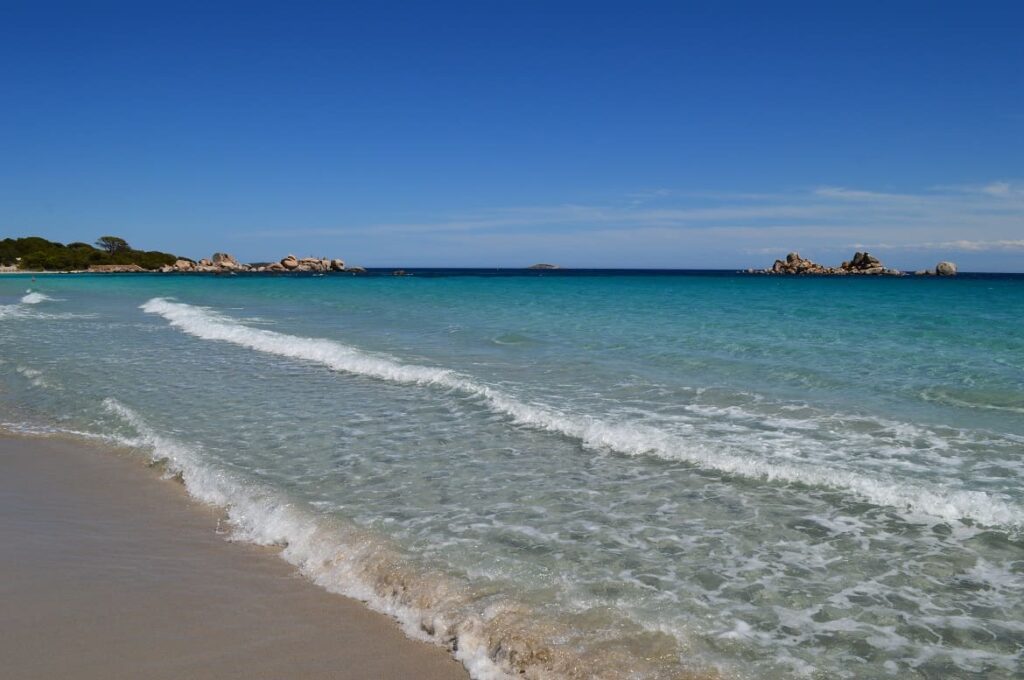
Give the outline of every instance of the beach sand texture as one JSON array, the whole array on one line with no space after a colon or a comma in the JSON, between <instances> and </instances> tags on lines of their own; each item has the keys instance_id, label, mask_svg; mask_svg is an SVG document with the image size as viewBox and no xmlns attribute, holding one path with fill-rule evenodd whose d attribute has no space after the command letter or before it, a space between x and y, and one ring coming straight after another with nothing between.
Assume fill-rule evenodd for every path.
<instances>
[{"instance_id":1,"label":"beach sand texture","mask_svg":"<svg viewBox=\"0 0 1024 680\"><path fill-rule=\"evenodd\" d=\"M217 530L220 513L189 498L181 486L160 480L158 473L126 458L124 454L61 440L0 436L0 675L9 678L309 678L415 678L424 680L466 678L466 672L443 649L408 639L391 620L350 599L326 593L295 574L293 567L276 558L273 550L229 542Z\"/></svg>"}]
</instances>

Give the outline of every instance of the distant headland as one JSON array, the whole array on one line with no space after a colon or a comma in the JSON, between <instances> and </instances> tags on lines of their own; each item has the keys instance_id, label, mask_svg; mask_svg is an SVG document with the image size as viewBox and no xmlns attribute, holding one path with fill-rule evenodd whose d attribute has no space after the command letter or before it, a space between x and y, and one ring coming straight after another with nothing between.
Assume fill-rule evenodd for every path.
<instances>
[{"instance_id":1,"label":"distant headland","mask_svg":"<svg viewBox=\"0 0 1024 680\"><path fill-rule=\"evenodd\" d=\"M0 271L87 271L93 268L110 268L129 267L134 271L150 271L172 263L178 258L174 254L158 251L146 251L134 249L124 239L114 236L102 236L93 244L73 242L66 245L39 237L32 236L20 238L6 238L0 241Z\"/></svg>"},{"instance_id":2,"label":"distant headland","mask_svg":"<svg viewBox=\"0 0 1024 680\"><path fill-rule=\"evenodd\" d=\"M276 262L244 264L228 253L218 252L211 257L198 260L159 251L143 251L132 248L125 239L114 236L102 236L93 244L78 242L64 244L33 236L20 238L7 238L0 241L0 272L70 272L124 273L137 272L186 273L289 272L343 272L353 274L367 273L363 267L347 266L343 260L337 258L297 257L290 254Z\"/></svg>"}]
</instances>

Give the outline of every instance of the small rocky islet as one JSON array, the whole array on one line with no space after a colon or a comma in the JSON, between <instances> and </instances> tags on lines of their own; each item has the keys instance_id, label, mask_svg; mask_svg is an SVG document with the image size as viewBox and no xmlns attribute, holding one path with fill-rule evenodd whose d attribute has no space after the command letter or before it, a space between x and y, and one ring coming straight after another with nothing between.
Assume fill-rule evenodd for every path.
<instances>
[{"instance_id":1,"label":"small rocky islet","mask_svg":"<svg viewBox=\"0 0 1024 680\"><path fill-rule=\"evenodd\" d=\"M796 252L790 252L784 260L778 258L770 268L760 269L747 269L745 273L765 275L818 275L841 276L857 275L878 276L906 276L907 272L887 267L876 257L867 252L857 251L850 260L842 262L838 267L830 267L802 257ZM953 262L944 261L937 264L934 270L920 270L913 273L923 277L929 275L948 276L956 275L957 267Z\"/></svg>"}]
</instances>

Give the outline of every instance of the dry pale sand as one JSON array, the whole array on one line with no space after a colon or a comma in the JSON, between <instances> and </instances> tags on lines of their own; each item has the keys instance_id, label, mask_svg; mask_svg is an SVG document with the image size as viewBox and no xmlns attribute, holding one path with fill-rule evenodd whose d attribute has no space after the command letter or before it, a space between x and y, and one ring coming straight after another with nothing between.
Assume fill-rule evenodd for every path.
<instances>
[{"instance_id":1,"label":"dry pale sand","mask_svg":"<svg viewBox=\"0 0 1024 680\"><path fill-rule=\"evenodd\" d=\"M270 550L226 541L216 530L219 513L189 499L180 485L160 480L156 472L119 453L61 440L0 438L0 676L7 678L104 678L246 678L413 678L417 680L467 678L465 671L440 648L405 638L394 622L349 599L329 594L299 577Z\"/></svg>"}]
</instances>

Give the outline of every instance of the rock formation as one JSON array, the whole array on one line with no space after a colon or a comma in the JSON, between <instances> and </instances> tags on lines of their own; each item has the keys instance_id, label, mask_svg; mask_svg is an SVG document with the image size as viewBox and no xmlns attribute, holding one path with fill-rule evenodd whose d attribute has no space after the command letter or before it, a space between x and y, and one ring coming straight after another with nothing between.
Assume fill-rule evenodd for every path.
<instances>
[{"instance_id":1,"label":"rock formation","mask_svg":"<svg viewBox=\"0 0 1024 680\"><path fill-rule=\"evenodd\" d=\"M778 275L886 275L899 276L904 274L898 270L886 268L877 258L866 252L857 251L849 261L845 261L838 267L829 267L801 257L798 253L792 252L787 255L785 260L776 260L771 268L760 270L746 270L751 273Z\"/></svg>"},{"instance_id":2,"label":"rock formation","mask_svg":"<svg viewBox=\"0 0 1024 680\"><path fill-rule=\"evenodd\" d=\"M147 270L137 264L105 264L103 265L90 265L87 271L90 272L114 273L135 272L146 272Z\"/></svg>"},{"instance_id":3,"label":"rock formation","mask_svg":"<svg viewBox=\"0 0 1024 680\"><path fill-rule=\"evenodd\" d=\"M232 255L225 253L218 252L213 254L212 259L212 265L224 269L235 270L242 269L242 266Z\"/></svg>"},{"instance_id":4,"label":"rock formation","mask_svg":"<svg viewBox=\"0 0 1024 680\"><path fill-rule=\"evenodd\" d=\"M538 270L549 270L560 269L560 266L556 264L543 263L540 263L532 265L527 269Z\"/></svg>"},{"instance_id":5,"label":"rock formation","mask_svg":"<svg viewBox=\"0 0 1024 680\"><path fill-rule=\"evenodd\" d=\"M923 276L955 276L957 273L957 267L955 263L948 261L945 261L938 263L934 269L929 269L916 271L914 275Z\"/></svg>"},{"instance_id":6,"label":"rock formation","mask_svg":"<svg viewBox=\"0 0 1024 680\"><path fill-rule=\"evenodd\" d=\"M173 265L165 265L159 269L160 272L169 273L195 272L204 273L265 272L335 272L366 273L363 268L346 268L344 260L338 259L307 257L300 259L290 254L278 261L264 264L249 264L241 263L229 253L217 252L209 259L202 259L197 262L183 258L177 259Z\"/></svg>"}]
</instances>

